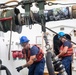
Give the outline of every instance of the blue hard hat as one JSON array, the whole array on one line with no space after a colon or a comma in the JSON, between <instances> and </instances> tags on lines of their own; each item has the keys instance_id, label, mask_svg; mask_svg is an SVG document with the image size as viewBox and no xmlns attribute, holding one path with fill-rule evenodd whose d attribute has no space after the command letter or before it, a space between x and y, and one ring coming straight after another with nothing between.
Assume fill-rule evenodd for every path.
<instances>
[{"instance_id":1,"label":"blue hard hat","mask_svg":"<svg viewBox=\"0 0 76 75\"><path fill-rule=\"evenodd\" d=\"M20 39L20 44L29 42L30 41L26 36L22 36Z\"/></svg>"},{"instance_id":2,"label":"blue hard hat","mask_svg":"<svg viewBox=\"0 0 76 75\"><path fill-rule=\"evenodd\" d=\"M65 33L63 32L59 32L58 34L58 38L65 36Z\"/></svg>"}]
</instances>

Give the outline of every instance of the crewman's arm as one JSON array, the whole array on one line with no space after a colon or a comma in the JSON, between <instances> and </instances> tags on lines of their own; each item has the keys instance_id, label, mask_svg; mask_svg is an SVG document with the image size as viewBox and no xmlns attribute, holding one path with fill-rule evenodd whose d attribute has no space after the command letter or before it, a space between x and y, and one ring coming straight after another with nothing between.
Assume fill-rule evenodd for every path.
<instances>
[{"instance_id":1,"label":"crewman's arm","mask_svg":"<svg viewBox=\"0 0 76 75\"><path fill-rule=\"evenodd\" d=\"M62 52L59 53L58 56L59 57L63 56L66 52L67 54L68 46L65 46Z\"/></svg>"},{"instance_id":2,"label":"crewman's arm","mask_svg":"<svg viewBox=\"0 0 76 75\"><path fill-rule=\"evenodd\" d=\"M36 55L32 55L34 56L30 56L30 59L26 64L22 65L23 68L28 67L34 63L35 60L36 62Z\"/></svg>"}]
</instances>

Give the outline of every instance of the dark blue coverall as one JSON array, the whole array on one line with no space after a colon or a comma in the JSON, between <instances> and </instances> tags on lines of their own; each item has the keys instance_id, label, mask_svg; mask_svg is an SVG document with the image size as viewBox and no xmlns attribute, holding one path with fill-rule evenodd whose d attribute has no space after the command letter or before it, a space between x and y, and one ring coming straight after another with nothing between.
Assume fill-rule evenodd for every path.
<instances>
[{"instance_id":1,"label":"dark blue coverall","mask_svg":"<svg viewBox=\"0 0 76 75\"><path fill-rule=\"evenodd\" d=\"M38 62L34 62L28 69L29 69L28 75L43 75L44 73L45 60L44 57L42 60ZM32 56L38 54L39 50L36 46L33 46L30 50L31 57Z\"/></svg>"},{"instance_id":2,"label":"dark blue coverall","mask_svg":"<svg viewBox=\"0 0 76 75\"><path fill-rule=\"evenodd\" d=\"M63 65L64 65L66 71L68 75L72 75L71 74L70 70L71 72L71 66L70 68L72 60L72 56L73 55L69 56L62 57L62 61L61 59ZM71 48L72 46L70 42L69 41L65 41L63 44L64 48L66 46L68 46L68 48ZM59 73L59 75L60 75L60 74Z\"/></svg>"}]
</instances>

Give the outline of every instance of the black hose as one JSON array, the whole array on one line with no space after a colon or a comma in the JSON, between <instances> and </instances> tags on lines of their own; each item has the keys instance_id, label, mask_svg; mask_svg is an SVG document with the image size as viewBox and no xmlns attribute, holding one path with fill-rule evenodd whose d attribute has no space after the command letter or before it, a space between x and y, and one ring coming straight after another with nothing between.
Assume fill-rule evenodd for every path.
<instances>
[{"instance_id":1,"label":"black hose","mask_svg":"<svg viewBox=\"0 0 76 75\"><path fill-rule=\"evenodd\" d=\"M0 58L0 70L5 70L6 71L6 75L12 75L8 68L6 66L2 65L2 60Z\"/></svg>"},{"instance_id":2,"label":"black hose","mask_svg":"<svg viewBox=\"0 0 76 75\"><path fill-rule=\"evenodd\" d=\"M12 75L8 69L8 68L3 65L1 65L1 69L0 70L5 70L7 75Z\"/></svg>"},{"instance_id":3,"label":"black hose","mask_svg":"<svg viewBox=\"0 0 76 75\"><path fill-rule=\"evenodd\" d=\"M55 75L54 70L52 63L52 56L51 52L47 52L46 55L46 63L49 74L50 75Z\"/></svg>"}]
</instances>

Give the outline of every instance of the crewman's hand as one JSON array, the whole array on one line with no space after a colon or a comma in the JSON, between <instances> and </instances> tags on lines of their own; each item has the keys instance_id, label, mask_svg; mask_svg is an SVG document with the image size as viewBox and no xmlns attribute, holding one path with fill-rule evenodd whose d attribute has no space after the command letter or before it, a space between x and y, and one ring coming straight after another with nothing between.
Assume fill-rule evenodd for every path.
<instances>
[{"instance_id":1,"label":"crewman's hand","mask_svg":"<svg viewBox=\"0 0 76 75\"><path fill-rule=\"evenodd\" d=\"M20 71L20 70L24 69L22 68L24 67L20 66L16 68L19 73Z\"/></svg>"}]
</instances>

